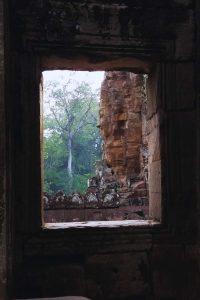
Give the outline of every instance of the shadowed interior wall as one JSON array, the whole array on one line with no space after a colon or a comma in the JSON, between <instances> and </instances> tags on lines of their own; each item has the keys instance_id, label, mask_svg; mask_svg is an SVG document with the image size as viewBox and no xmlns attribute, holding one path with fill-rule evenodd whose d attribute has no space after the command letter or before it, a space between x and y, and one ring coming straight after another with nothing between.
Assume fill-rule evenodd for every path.
<instances>
[{"instance_id":1,"label":"shadowed interior wall","mask_svg":"<svg viewBox=\"0 0 200 300\"><path fill-rule=\"evenodd\" d=\"M7 282L6 273L6 209L5 188L6 190L5 184L6 180L5 173L6 175L5 164L5 115L4 82L4 12L3 1L0 1L0 129L0 186L0 299L4 299L6 296L6 280Z\"/></svg>"},{"instance_id":2,"label":"shadowed interior wall","mask_svg":"<svg viewBox=\"0 0 200 300\"><path fill-rule=\"evenodd\" d=\"M5 178L10 177L10 188L7 190L13 213L10 223L14 225L11 233L13 254L12 258L13 278L9 291L13 298L40 297L71 295L87 296L95 300L143 300L147 299L164 300L198 300L200 296L200 263L199 252L200 231L199 210L200 206L199 183L199 112L200 12L199 1L183 0L155 1L111 1L103 5L101 1L93 0L88 3L83 1L46 0L28 1L9 0L10 52L6 54L11 61L6 67L12 75L6 84L7 88L6 104L8 109L9 130L8 135L10 143L6 151L9 155L11 168L7 169L7 177L4 173L5 134L4 127L4 97L0 95L0 163L1 167L0 188L0 234L2 238L0 244L0 286L2 291L6 280L5 271L5 211L4 190ZM84 61L84 67L98 68L105 67L110 60L114 65L120 52L127 56L126 69L130 66L131 71L144 72L144 66L151 65L159 64L159 81L155 93L159 93L159 104L156 111L153 106L149 118L149 138L153 140L151 173L154 174L155 168L160 162L160 157L156 155L157 135L157 117L160 121L160 150L162 161L162 224L155 228L151 226L143 228L98 228L59 230L41 229L40 175L39 106L39 91L40 73L44 66L54 69L57 61L65 59ZM3 73L2 29L0 25L0 81ZM135 66L128 63L131 56L144 62ZM161 192L158 186L153 192L155 197ZM54 67L48 65L50 61L55 63ZM152 178L156 179L159 174L155 174ZM82 58L87 57L87 64ZM149 96L155 99L156 95Z\"/></svg>"}]
</instances>

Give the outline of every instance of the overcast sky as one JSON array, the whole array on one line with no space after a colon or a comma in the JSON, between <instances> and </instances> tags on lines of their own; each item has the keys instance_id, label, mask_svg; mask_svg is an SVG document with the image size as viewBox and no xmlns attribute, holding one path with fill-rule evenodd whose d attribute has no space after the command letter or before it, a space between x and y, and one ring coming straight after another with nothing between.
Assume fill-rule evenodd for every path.
<instances>
[{"instance_id":1,"label":"overcast sky","mask_svg":"<svg viewBox=\"0 0 200 300\"><path fill-rule=\"evenodd\" d=\"M88 72L90 71L66 71L57 70L53 71L45 71L43 72L44 84L45 86L45 82L50 80L51 81L62 81L66 80L67 82L70 78L71 79L73 83L74 80L74 84L75 86L78 82L82 82L82 81L86 82L95 90L101 87L101 84L103 80L104 76L104 71Z\"/></svg>"}]
</instances>

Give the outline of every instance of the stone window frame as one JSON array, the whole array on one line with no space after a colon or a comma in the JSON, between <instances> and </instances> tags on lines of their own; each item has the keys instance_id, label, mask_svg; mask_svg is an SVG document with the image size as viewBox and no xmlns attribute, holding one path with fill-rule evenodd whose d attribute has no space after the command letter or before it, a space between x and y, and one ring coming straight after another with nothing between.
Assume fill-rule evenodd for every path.
<instances>
[{"instance_id":1,"label":"stone window frame","mask_svg":"<svg viewBox=\"0 0 200 300\"><path fill-rule=\"evenodd\" d=\"M13 57L12 76L16 79L12 82L11 91L11 99L15 97L15 102L10 104L11 110L9 118L11 118L10 127L10 137L14 151L11 158L12 172L11 184L13 188L11 196L15 204L12 208L15 228L18 232L20 241L24 235L33 233L41 235L44 238L49 231L56 231L58 235L64 231L78 230L84 234L89 230L95 231L99 228L88 225L86 226L73 226L69 228L66 226L49 226L49 228L45 228L43 223L41 193L42 188L41 181L41 141L42 136L41 119L41 104L40 100L41 94L41 74L44 70L51 69L62 69L65 64L67 69L74 69L82 66L82 69L91 69L92 64L96 70L109 70L127 70L139 73L149 73L152 69L152 74L156 74L160 80L161 94L160 107L163 111L160 115L162 118L160 129L162 131L160 140L162 161L162 202L159 207L160 213L159 217L154 221L132 221L132 224L128 223L123 225L118 223L115 227L110 223L110 227L102 223L99 229L103 228L102 235L106 229L115 231L121 228L128 232L133 229L142 232L149 232L166 227L168 223L168 191L170 183L170 179L168 175L168 150L167 146L168 142L168 124L164 117L166 109L166 98L172 94L173 85L170 85L171 79L169 74L174 74L173 64L165 60L172 58L171 49L172 51L171 42L167 41L156 45L155 49L149 48L144 55L145 50L135 47L129 48L116 46L110 51L102 46L100 50L96 47L90 49L84 47L80 48L74 47L71 49L52 49L47 47L41 48L34 42L28 42L26 46L27 51ZM131 59L133 68L129 68ZM29 242L25 240L25 244Z\"/></svg>"},{"instance_id":2,"label":"stone window frame","mask_svg":"<svg viewBox=\"0 0 200 300\"><path fill-rule=\"evenodd\" d=\"M156 122L159 117L157 111L157 106L160 109L157 99L154 102L153 97L160 97L156 93L155 89L159 89L157 86L157 79L160 65L151 63L147 61L128 57L124 57L121 55L117 56L114 60L103 61L94 63L90 61L88 55L82 55L81 59L76 57L72 58L64 57L60 57L55 55L50 57L46 56L41 57L40 62L40 66L41 78L43 71L52 71L57 69L62 70L96 71L123 70L138 73L148 74L150 78L150 82L147 86L149 97L151 102L149 106L149 110L156 110L151 114L156 114ZM45 223L42 219L42 227L46 229L65 229L69 228L106 227L117 227L121 226L125 227L130 226L151 226L160 225L162 216L161 207L161 190L159 195L150 191L149 220L134 220L112 221L98 221L77 222L55 223ZM157 167L153 172L157 175L161 170L157 170L160 166L156 161ZM41 126L41 142L43 138L43 134L42 125ZM159 135L160 127L158 123L157 132L158 137ZM43 183L43 166L42 165L41 178ZM149 120L150 127L153 118ZM153 185L159 184L154 180ZM41 148L41 161L43 154ZM40 95L40 101L42 98L42 92ZM156 178L158 182L161 179ZM42 81L40 84L42 89ZM155 199L152 199L152 194ZM160 140L159 142L159 148L160 146ZM42 204L42 210L43 208L43 202Z\"/></svg>"},{"instance_id":3,"label":"stone window frame","mask_svg":"<svg viewBox=\"0 0 200 300\"><path fill-rule=\"evenodd\" d=\"M80 55L80 50L76 50L73 54L71 52L60 55L59 51L50 55L45 55L41 52L37 50L34 55L29 53L23 54L23 58L20 62L21 66L21 86L22 96L20 102L21 107L23 107L22 114L22 118L17 121L21 123L20 130L20 134L23 138L19 147L25 155L27 161L21 156L17 163L17 167L22 175L17 180L16 186L24 187L24 194L20 195L26 215L19 227L24 228L31 232L37 232L44 229L61 229L75 226L76 228L93 227L92 224L77 224L73 224L69 226L63 224L59 224L46 227L42 224L41 192L42 188L41 179L41 137L42 130L41 125L41 105L40 101L41 93L41 73L45 70L61 69L98 70L123 70L132 71L138 73L150 73L155 74L159 71L159 77L162 73L162 64L155 60L139 59L131 55L124 54L124 51L119 52L116 47L114 51L102 57L99 61L91 61L91 52L83 51ZM123 226L127 228L134 226L143 228L154 227L160 227L163 223L163 204L158 204L151 208L154 210L151 214L151 220L143 221L131 221L127 222L123 221L114 224L102 221L99 227L119 227ZM162 157L164 154L164 146L165 142L161 141L162 149ZM159 216L154 213L157 209L159 205ZM164 199L165 189L162 189L162 199ZM162 179L162 183L165 176L165 172L163 170ZM165 103L162 99L159 103ZM165 171L165 166L161 168ZM93 55L96 50L92 51ZM166 137L162 133L161 136ZM30 160L30 152L32 160ZM16 210L20 213L19 209ZM163 130L163 124L161 129ZM18 163L21 163L20 167Z\"/></svg>"},{"instance_id":4,"label":"stone window frame","mask_svg":"<svg viewBox=\"0 0 200 300\"><path fill-rule=\"evenodd\" d=\"M9 117L9 139L13 150L10 159L10 165L12 169L10 183L10 196L12 200L13 247L15 247L15 255L13 263L16 285L18 281L17 275L21 270L29 257L40 257L47 258L51 256L62 257L74 253L96 251L102 247L102 241L108 251L117 252L121 249L127 249L132 252L135 248L141 249L152 245L152 240L159 238L163 233L167 236L171 235L170 224L170 219L168 215L170 182L169 167L170 162L168 143L171 131L166 117L168 108L166 103L172 93L174 86L171 78L174 74L174 64L160 60L163 48L158 57L149 58L141 55L141 59L136 59L135 48L128 54L123 50L119 51L118 47L108 53L106 49L101 50L100 55L97 49L90 51L86 49L74 49L64 53L57 50L47 54L34 44L32 50L13 57L13 64L9 74L16 80L11 80L11 97ZM116 69L116 61L123 62L120 69L125 69L136 72L152 71L151 73L158 76L156 80L161 88L161 97L159 105L162 110L160 128L161 133L160 138L162 162L162 201L161 205L162 218L161 222L142 221L134 221L123 226L119 223L114 225L108 226L104 223L98 226L59 226L44 227L42 223L41 176L41 139L42 135L41 120L41 72L48 69L61 69L61 65L57 64L67 57L73 60L73 68L75 60L79 66L85 57L89 63L96 52L99 60L91 60L97 70L97 64L105 62L108 69L108 61L114 62L114 68L110 65L109 70ZM130 59L132 60L134 68L130 70ZM124 60L128 65L126 69ZM104 64L103 70L107 69Z\"/></svg>"}]
</instances>

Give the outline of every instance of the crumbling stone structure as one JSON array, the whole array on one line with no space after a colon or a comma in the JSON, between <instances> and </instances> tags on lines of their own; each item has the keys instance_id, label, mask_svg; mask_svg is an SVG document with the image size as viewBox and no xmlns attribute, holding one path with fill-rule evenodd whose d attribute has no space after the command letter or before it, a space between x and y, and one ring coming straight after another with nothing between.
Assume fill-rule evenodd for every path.
<instances>
[{"instance_id":1,"label":"crumbling stone structure","mask_svg":"<svg viewBox=\"0 0 200 300\"><path fill-rule=\"evenodd\" d=\"M103 154L107 165L111 167L116 177L116 180L120 186L119 192L120 196L121 204L128 202L133 201L139 197L144 198L147 203L148 195L148 142L146 126L147 108L146 80L144 75L136 74L130 72L116 71L114 72L106 72L104 81L101 90L100 115L100 131L104 141Z\"/></svg>"},{"instance_id":2,"label":"crumbling stone structure","mask_svg":"<svg viewBox=\"0 0 200 300\"><path fill-rule=\"evenodd\" d=\"M117 177L117 179L122 185L126 185L128 181L133 181L141 176L142 167L141 162L141 157L142 153L145 154L142 138L142 118L145 118L142 114L142 107L144 104L146 96L145 91L144 76L135 74L128 72L116 71L114 72L106 72L105 78L101 90L100 115L100 129L104 142L104 157L108 165L111 166Z\"/></svg>"},{"instance_id":3,"label":"crumbling stone structure","mask_svg":"<svg viewBox=\"0 0 200 300\"><path fill-rule=\"evenodd\" d=\"M200 85L200 1L184 0L152 1L148 0L134 1L103 1L33 0L0 0L0 91L0 167L0 286L2 299L8 299L63 296L68 295L82 295L95 300L150 300L181 300L185 299L200 300L200 260L199 256L200 226L199 216L200 198L200 109L199 105ZM149 102L147 126L150 138L154 141L149 149L149 176L153 179L149 184L150 217L155 221L135 221L109 226L103 222L97 227L83 225L77 227L43 226L41 204L41 154L40 133L41 129L40 116L40 75L42 71L52 69L97 70L128 70L135 73L148 73L148 84L147 89ZM157 178L161 178L161 184L157 185Z\"/></svg>"}]
</instances>

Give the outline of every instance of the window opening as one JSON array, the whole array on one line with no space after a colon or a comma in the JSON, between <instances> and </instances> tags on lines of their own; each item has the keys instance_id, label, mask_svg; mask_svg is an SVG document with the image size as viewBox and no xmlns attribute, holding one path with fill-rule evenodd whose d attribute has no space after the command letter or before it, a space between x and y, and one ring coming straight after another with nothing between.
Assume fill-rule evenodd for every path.
<instances>
[{"instance_id":1,"label":"window opening","mask_svg":"<svg viewBox=\"0 0 200 300\"><path fill-rule=\"evenodd\" d=\"M102 72L74 71L43 71L43 162L44 167L43 176L43 195L44 223L69 222L105 221L142 220L147 220L149 216L149 158L151 162L151 153L149 153L149 145L152 141L148 126L147 75L137 74L126 71L108 71Z\"/></svg>"}]
</instances>

